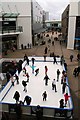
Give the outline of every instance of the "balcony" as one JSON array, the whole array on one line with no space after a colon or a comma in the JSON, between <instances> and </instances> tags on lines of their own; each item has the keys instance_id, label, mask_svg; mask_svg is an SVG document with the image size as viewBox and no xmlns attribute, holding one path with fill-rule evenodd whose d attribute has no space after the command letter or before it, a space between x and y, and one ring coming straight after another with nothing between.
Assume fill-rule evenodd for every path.
<instances>
[{"instance_id":1,"label":"balcony","mask_svg":"<svg viewBox=\"0 0 80 120\"><path fill-rule=\"evenodd\" d=\"M9 35L19 34L23 33L23 29L22 26L16 26L18 27L12 26L8 27L0 27L0 36Z\"/></svg>"}]
</instances>

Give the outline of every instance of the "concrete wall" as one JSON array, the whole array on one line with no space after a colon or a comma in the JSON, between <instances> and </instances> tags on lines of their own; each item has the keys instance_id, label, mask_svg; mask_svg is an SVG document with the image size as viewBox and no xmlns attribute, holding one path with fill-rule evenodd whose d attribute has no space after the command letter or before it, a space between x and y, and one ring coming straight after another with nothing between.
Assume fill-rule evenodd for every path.
<instances>
[{"instance_id":1,"label":"concrete wall","mask_svg":"<svg viewBox=\"0 0 80 120\"><path fill-rule=\"evenodd\" d=\"M76 17L69 17L69 21L68 32L68 36L67 49L74 49L74 43L75 35L76 23Z\"/></svg>"},{"instance_id":2,"label":"concrete wall","mask_svg":"<svg viewBox=\"0 0 80 120\"><path fill-rule=\"evenodd\" d=\"M27 46L28 43L31 43L32 45L32 35L31 22L31 17L26 17L28 16L24 17L20 17L16 20L18 20L18 25L24 26L23 27L23 33L19 35L19 48L21 48L21 44L24 44L22 45Z\"/></svg>"},{"instance_id":3,"label":"concrete wall","mask_svg":"<svg viewBox=\"0 0 80 120\"><path fill-rule=\"evenodd\" d=\"M78 2L71 2L70 4L69 17L68 30L68 37L67 48L70 49L74 49L75 33L76 31L76 16L78 16Z\"/></svg>"}]
</instances>

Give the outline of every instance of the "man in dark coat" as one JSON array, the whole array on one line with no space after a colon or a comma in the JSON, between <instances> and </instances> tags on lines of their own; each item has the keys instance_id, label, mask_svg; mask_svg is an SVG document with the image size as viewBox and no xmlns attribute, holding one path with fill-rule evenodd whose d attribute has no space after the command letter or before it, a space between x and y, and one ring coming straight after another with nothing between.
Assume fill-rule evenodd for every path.
<instances>
[{"instance_id":1,"label":"man in dark coat","mask_svg":"<svg viewBox=\"0 0 80 120\"><path fill-rule=\"evenodd\" d=\"M47 74L44 78L45 82L45 85L48 85L48 78L50 81L50 79Z\"/></svg>"}]
</instances>

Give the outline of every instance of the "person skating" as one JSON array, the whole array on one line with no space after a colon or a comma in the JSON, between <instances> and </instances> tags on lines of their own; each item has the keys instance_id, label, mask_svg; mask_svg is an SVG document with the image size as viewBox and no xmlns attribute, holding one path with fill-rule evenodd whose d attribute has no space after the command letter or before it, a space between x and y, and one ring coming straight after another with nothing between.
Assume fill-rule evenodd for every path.
<instances>
[{"instance_id":1,"label":"person skating","mask_svg":"<svg viewBox=\"0 0 80 120\"><path fill-rule=\"evenodd\" d=\"M36 77L39 72L39 69L38 67L35 71L36 74L35 75Z\"/></svg>"},{"instance_id":2,"label":"person skating","mask_svg":"<svg viewBox=\"0 0 80 120\"><path fill-rule=\"evenodd\" d=\"M64 93L65 103L65 107L67 103L67 102L70 97L70 94L69 96L67 92L65 95Z\"/></svg>"},{"instance_id":3,"label":"person skating","mask_svg":"<svg viewBox=\"0 0 80 120\"><path fill-rule=\"evenodd\" d=\"M45 99L45 102L47 98L47 94L45 90L42 95L43 97L43 102Z\"/></svg>"},{"instance_id":4,"label":"person skating","mask_svg":"<svg viewBox=\"0 0 80 120\"><path fill-rule=\"evenodd\" d=\"M26 81L23 80L22 83L23 87L24 85L24 90L23 91L27 92L26 85L27 87Z\"/></svg>"},{"instance_id":5,"label":"person skating","mask_svg":"<svg viewBox=\"0 0 80 120\"><path fill-rule=\"evenodd\" d=\"M58 102L60 102L60 108L64 108L64 99L62 99Z\"/></svg>"},{"instance_id":6,"label":"person skating","mask_svg":"<svg viewBox=\"0 0 80 120\"><path fill-rule=\"evenodd\" d=\"M57 92L56 87L56 83L55 79L53 79L52 84L52 90L56 89L55 90L55 92Z\"/></svg>"},{"instance_id":7,"label":"person skating","mask_svg":"<svg viewBox=\"0 0 80 120\"><path fill-rule=\"evenodd\" d=\"M30 59L32 60L32 65L34 65L35 58L34 60L34 58Z\"/></svg>"},{"instance_id":8,"label":"person skating","mask_svg":"<svg viewBox=\"0 0 80 120\"><path fill-rule=\"evenodd\" d=\"M47 75L48 69L46 65L45 68L45 75Z\"/></svg>"},{"instance_id":9,"label":"person skating","mask_svg":"<svg viewBox=\"0 0 80 120\"><path fill-rule=\"evenodd\" d=\"M17 81L17 84L19 84L19 78L17 74L15 74L15 77Z\"/></svg>"},{"instance_id":10,"label":"person skating","mask_svg":"<svg viewBox=\"0 0 80 120\"><path fill-rule=\"evenodd\" d=\"M54 59L53 63L55 64L56 63L57 64L56 58L55 54L53 58Z\"/></svg>"},{"instance_id":11,"label":"person skating","mask_svg":"<svg viewBox=\"0 0 80 120\"><path fill-rule=\"evenodd\" d=\"M48 80L50 80L50 79L47 74L44 78L45 82L45 85L48 85Z\"/></svg>"},{"instance_id":12,"label":"person skating","mask_svg":"<svg viewBox=\"0 0 80 120\"><path fill-rule=\"evenodd\" d=\"M66 86L68 86L66 82L66 79L64 79L64 81L62 85L62 94L66 93L65 92Z\"/></svg>"},{"instance_id":13,"label":"person skating","mask_svg":"<svg viewBox=\"0 0 80 120\"><path fill-rule=\"evenodd\" d=\"M28 59L28 57L25 53L24 57L24 61Z\"/></svg>"},{"instance_id":14,"label":"person skating","mask_svg":"<svg viewBox=\"0 0 80 120\"><path fill-rule=\"evenodd\" d=\"M57 71L57 81L59 81L60 70L58 68Z\"/></svg>"},{"instance_id":15,"label":"person skating","mask_svg":"<svg viewBox=\"0 0 80 120\"><path fill-rule=\"evenodd\" d=\"M12 85L13 87L14 85L14 80L12 75L10 78Z\"/></svg>"},{"instance_id":16,"label":"person skating","mask_svg":"<svg viewBox=\"0 0 80 120\"><path fill-rule=\"evenodd\" d=\"M27 77L26 83L27 82L29 82L29 77L30 77L28 73L27 73L24 75L23 76Z\"/></svg>"},{"instance_id":17,"label":"person skating","mask_svg":"<svg viewBox=\"0 0 80 120\"><path fill-rule=\"evenodd\" d=\"M18 91L16 91L13 98L16 100L16 103L20 102L19 101L20 95Z\"/></svg>"},{"instance_id":18,"label":"person skating","mask_svg":"<svg viewBox=\"0 0 80 120\"><path fill-rule=\"evenodd\" d=\"M32 99L31 98L31 97L27 95L26 97L25 95L24 102L25 104L25 101L27 105L30 105Z\"/></svg>"}]
</instances>

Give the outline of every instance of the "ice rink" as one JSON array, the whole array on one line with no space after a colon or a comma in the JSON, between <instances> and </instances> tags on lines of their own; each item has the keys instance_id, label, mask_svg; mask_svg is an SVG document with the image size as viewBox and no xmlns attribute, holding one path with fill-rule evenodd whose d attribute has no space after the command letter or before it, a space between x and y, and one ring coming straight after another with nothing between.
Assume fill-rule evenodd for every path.
<instances>
[{"instance_id":1,"label":"ice rink","mask_svg":"<svg viewBox=\"0 0 80 120\"><path fill-rule=\"evenodd\" d=\"M37 70L35 69L39 68L39 73L36 77L35 75L35 71L34 74L32 72L32 67L31 69L32 64L31 60L30 62L29 65L25 65L25 63L23 63L23 66L25 66L28 73L29 73L30 79L29 77L29 82L27 84L27 92L24 92L23 89L24 89L22 85L22 81L25 80L26 82L27 77L23 76L24 74L23 70L20 72L19 77L19 84L16 84L17 82L15 81L15 85L10 88L11 89L7 91L9 92L6 91L7 84L6 86L3 90L2 92L5 91L8 93L5 95L4 96L6 97L3 97L2 102L3 103L10 103L14 104L16 102L13 98L15 91L18 91L20 94L20 99L18 99L24 101L25 96L28 95L32 98L31 105L34 106L41 105L39 106L46 107L50 107L59 108L59 103L60 99L64 99L64 94L62 94L62 87L61 80L62 72L64 68L64 66L62 66L61 67L60 62L57 63L59 64L53 64L53 58L51 57L47 57L46 62L44 62L44 58L42 57L35 57L34 67L35 65L34 70ZM57 80L57 69L59 69L61 73L59 79L58 83L56 80L56 83L57 91L56 93L53 89L52 91L52 80L55 79ZM45 79L44 81L45 73L45 66L49 67L48 68L48 76L50 79L47 86L45 86ZM47 100L45 101L43 101L43 99L42 95L45 90L47 93ZM68 103L66 108L70 108L71 106L69 102ZM57 61L61 61L60 60L60 58L57 58ZM9 81L9 83L11 87L11 81ZM31 57L29 57L30 61L31 59ZM67 89L65 90L68 90L68 86ZM26 106L26 103L25 104Z\"/></svg>"}]
</instances>

